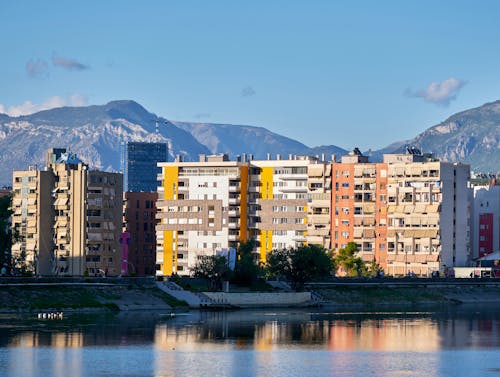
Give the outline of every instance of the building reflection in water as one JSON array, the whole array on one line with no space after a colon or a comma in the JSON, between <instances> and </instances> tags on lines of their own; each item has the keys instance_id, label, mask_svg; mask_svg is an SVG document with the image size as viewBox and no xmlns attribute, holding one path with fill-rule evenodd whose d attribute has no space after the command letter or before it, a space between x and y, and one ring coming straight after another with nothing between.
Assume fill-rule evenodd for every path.
<instances>
[{"instance_id":1,"label":"building reflection in water","mask_svg":"<svg viewBox=\"0 0 500 377\"><path fill-rule=\"evenodd\" d=\"M223 368L227 375L245 375L256 376L270 375L277 365L286 369L286 363L294 364L292 358L301 357L314 367L327 360L332 370L343 368L359 361L360 352L377 352L376 360L369 367L382 373L387 364L387 356L411 354L415 364L427 354L438 355L442 349L461 349L500 348L500 317L497 310L477 310L477 311L434 313L320 313L276 311L191 312L170 318L155 316L123 316L87 319L77 318L71 322L49 325L44 324L35 326L30 322L15 328L2 323L0 335L0 356L3 364L0 368L0 375L16 375L20 365L23 369L23 376L33 377L42 375L61 376L84 376L101 361L105 365L110 358L120 359L124 370L129 368L153 375L203 375L209 373L216 375L217 368Z\"/></svg>"},{"instance_id":2,"label":"building reflection in water","mask_svg":"<svg viewBox=\"0 0 500 377\"><path fill-rule=\"evenodd\" d=\"M358 319L342 319L345 315L326 319L327 315L316 316L308 313L277 313L263 317L261 313L252 315L247 312L233 312L201 313L199 320L187 325L180 325L175 322L155 327L155 348L170 350L178 346L185 350L199 350L205 347L225 349L254 349L260 351L269 351L282 348L285 344L290 347L298 346L302 349L349 350L393 350L432 351L440 348L439 323L430 318L409 318L405 317L373 319L368 315L358 315Z\"/></svg>"}]
</instances>

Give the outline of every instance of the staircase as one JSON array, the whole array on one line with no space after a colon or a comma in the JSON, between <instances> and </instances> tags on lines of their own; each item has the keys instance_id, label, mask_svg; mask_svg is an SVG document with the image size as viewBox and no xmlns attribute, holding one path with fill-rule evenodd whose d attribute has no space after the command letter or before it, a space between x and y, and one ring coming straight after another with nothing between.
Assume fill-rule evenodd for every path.
<instances>
[{"instance_id":1,"label":"staircase","mask_svg":"<svg viewBox=\"0 0 500 377\"><path fill-rule=\"evenodd\" d=\"M187 291L177 284L171 281L167 281L163 282L155 282L158 288L171 296L175 297L178 300L186 302L190 308L197 308L220 307L221 305L210 298L204 294L199 292L195 292Z\"/></svg>"}]
</instances>

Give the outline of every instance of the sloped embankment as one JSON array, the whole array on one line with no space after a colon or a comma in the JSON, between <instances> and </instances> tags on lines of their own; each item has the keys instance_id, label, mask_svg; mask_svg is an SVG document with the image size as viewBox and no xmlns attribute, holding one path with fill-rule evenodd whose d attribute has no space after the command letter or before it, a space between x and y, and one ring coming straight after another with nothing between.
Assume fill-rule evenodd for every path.
<instances>
[{"instance_id":1,"label":"sloped embankment","mask_svg":"<svg viewBox=\"0 0 500 377\"><path fill-rule=\"evenodd\" d=\"M0 312L56 311L66 311L70 310L81 311L143 310L161 310L170 311L174 307L182 306L182 303L153 286L107 284L24 284L22 285L0 285Z\"/></svg>"}]
</instances>

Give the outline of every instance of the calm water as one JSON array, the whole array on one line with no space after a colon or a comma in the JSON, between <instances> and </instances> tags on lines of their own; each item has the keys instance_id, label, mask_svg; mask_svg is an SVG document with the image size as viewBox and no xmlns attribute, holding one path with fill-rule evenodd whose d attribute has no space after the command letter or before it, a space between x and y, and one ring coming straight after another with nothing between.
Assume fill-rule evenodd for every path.
<instances>
[{"instance_id":1,"label":"calm water","mask_svg":"<svg viewBox=\"0 0 500 377\"><path fill-rule=\"evenodd\" d=\"M500 376L500 310L486 307L474 307L449 310L444 312L410 312L344 313L300 311L270 311L194 312L165 318L157 314L75 315L59 321L40 321L25 317L0 317L0 376L240 376Z\"/></svg>"}]
</instances>

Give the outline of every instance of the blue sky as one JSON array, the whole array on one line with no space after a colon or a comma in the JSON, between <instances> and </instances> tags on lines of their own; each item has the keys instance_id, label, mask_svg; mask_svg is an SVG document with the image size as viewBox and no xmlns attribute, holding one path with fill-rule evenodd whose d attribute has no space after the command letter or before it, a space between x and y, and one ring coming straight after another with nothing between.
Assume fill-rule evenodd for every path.
<instances>
[{"instance_id":1,"label":"blue sky","mask_svg":"<svg viewBox=\"0 0 500 377\"><path fill-rule=\"evenodd\" d=\"M333 144L349 149L355 146L377 149L395 141L409 138L459 111L500 99L500 29L498 25L499 1L245 1L86 1L82 2L1 0L0 4L2 55L0 62L0 112L16 115L62 105L103 104L114 99L134 99L151 111L172 120L246 124L260 126L299 140L310 146Z\"/></svg>"}]
</instances>

